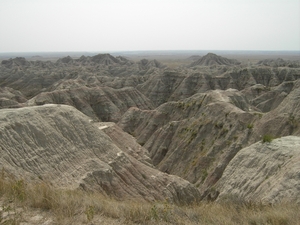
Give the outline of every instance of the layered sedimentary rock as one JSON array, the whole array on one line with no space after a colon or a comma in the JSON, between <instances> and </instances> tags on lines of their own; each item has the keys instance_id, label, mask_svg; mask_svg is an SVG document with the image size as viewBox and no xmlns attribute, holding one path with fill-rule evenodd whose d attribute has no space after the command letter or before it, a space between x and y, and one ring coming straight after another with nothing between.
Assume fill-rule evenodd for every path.
<instances>
[{"instance_id":1,"label":"layered sedimentary rock","mask_svg":"<svg viewBox=\"0 0 300 225\"><path fill-rule=\"evenodd\" d=\"M28 105L40 105L53 103L56 104L64 104L73 106L85 114L89 116L95 120L106 121L118 121L122 115L126 112L128 108L133 107L138 107L142 109L152 109L153 107L151 102L142 94L134 88L130 87L119 89L115 89L107 87L87 88L89 87L81 87L68 90L70 89L65 89L57 91L48 92L44 92L31 99L28 103Z\"/></svg>"},{"instance_id":2,"label":"layered sedimentary rock","mask_svg":"<svg viewBox=\"0 0 300 225\"><path fill-rule=\"evenodd\" d=\"M24 104L27 100L20 91L15 90L11 88L6 87L2 88L0 86L0 109L3 108L16 108L24 106Z\"/></svg>"},{"instance_id":3,"label":"layered sedimentary rock","mask_svg":"<svg viewBox=\"0 0 300 225\"><path fill-rule=\"evenodd\" d=\"M139 78L142 76L151 74L165 67L157 61L143 61L136 63L123 57L115 57L109 54L99 54L92 57L87 57L83 56L78 59L74 59L69 56L64 58L59 59L55 62L47 61L29 61L21 57L2 61L0 65L0 87L9 87L22 92L25 97L30 98L42 92L51 91L64 88L71 88L83 86L93 87L98 86L108 86L116 88L120 88L130 86L134 87L145 80ZM107 81L109 84L105 85Z\"/></svg>"},{"instance_id":4,"label":"layered sedimentary rock","mask_svg":"<svg viewBox=\"0 0 300 225\"><path fill-rule=\"evenodd\" d=\"M152 168L139 161L129 153L125 153L113 143L112 139L102 131L103 125L93 124L89 118L71 106L46 105L16 109L6 109L0 110L0 148L1 152L0 165L4 170L23 179L36 181L40 179L48 182L57 187L62 187L70 189L78 188L96 191L119 198L142 198L148 200L162 200L167 199L174 202L188 203L199 199L199 191L188 182L176 176L166 174Z\"/></svg>"},{"instance_id":5,"label":"layered sedimentary rock","mask_svg":"<svg viewBox=\"0 0 300 225\"><path fill-rule=\"evenodd\" d=\"M222 174L215 170L215 164L216 158L222 165L222 171L230 160L242 146L246 146L251 135L251 131L247 126L260 118L251 112L251 106L245 97L236 90L231 89L226 91L217 90L201 94L196 94L189 98L182 101L165 103L154 110L143 110L136 108L129 109L118 123L120 127L137 138L137 141L145 147L149 152L155 166L165 172L178 175L194 183L203 186L212 185ZM208 183L205 185L206 179Z\"/></svg>"},{"instance_id":6,"label":"layered sedimentary rock","mask_svg":"<svg viewBox=\"0 0 300 225\"><path fill-rule=\"evenodd\" d=\"M116 154L115 147L120 154L105 161L103 168L114 168L112 174L101 171L102 176L111 181L101 183L98 176L87 175L71 181L76 187L79 181L81 187L87 189L96 189L121 197L128 190L130 196L135 196L135 191L124 187L130 184L139 188L138 196L148 196L148 191L143 191L137 182L133 180L132 176L139 180L141 176L149 181L144 186L151 189L151 181L146 172L136 176L131 164L140 171L139 164L152 171L156 168L163 172L158 176L163 187L169 178L165 173L179 176L198 186L202 198L213 199L217 198L216 186L228 165L239 151L262 139L264 135L279 137L290 135L300 136L299 79L300 69L296 62L284 60L266 60L250 65L239 64L236 60L230 60L212 53L202 57L192 57L197 60L194 66L181 66L170 69L156 60L143 59L136 62L124 57L115 57L106 53L90 57L82 56L76 59L69 56L53 62L47 61L29 61L21 57L2 61L0 65L0 107L6 108L43 105L49 103L59 104L61 108L75 110L64 105L73 106L89 117L90 121L96 121L92 125L105 134L114 147L106 148L107 154ZM16 135L15 145L21 147L29 142ZM44 123L41 118L25 130L32 134L30 130ZM114 167L109 164L109 160L119 158L125 164L118 164ZM77 138L84 134L77 135L74 128L66 125L64 131L71 130ZM148 199L159 199L158 195L152 193ZM96 134L89 141L98 143ZM17 133L19 128L23 122L16 125ZM65 116L73 118L68 113L64 112ZM98 160L94 168L99 167ZM35 140L36 133L30 140ZM62 143L66 140L58 138ZM36 165L31 163L28 168ZM57 173L55 167L52 173ZM18 114L22 118L28 117ZM102 123L103 121L116 123ZM78 146L85 146L76 142ZM79 160L79 164L86 164ZM95 186L95 182L102 185ZM39 149L38 145L32 147ZM68 151L67 155L73 156ZM33 111L39 108L33 107ZM80 126L84 126L80 121Z\"/></svg>"},{"instance_id":7,"label":"layered sedimentary rock","mask_svg":"<svg viewBox=\"0 0 300 225\"><path fill-rule=\"evenodd\" d=\"M266 203L287 202L295 202L300 203L300 166L299 162L300 158L300 137L292 136L287 136L264 143L261 141L239 151L239 152L231 161L226 168L221 179L218 182L217 188L220 193L219 198L220 200L228 198L244 201L254 201Z\"/></svg>"},{"instance_id":8,"label":"layered sedimentary rock","mask_svg":"<svg viewBox=\"0 0 300 225\"><path fill-rule=\"evenodd\" d=\"M236 60L232 59L230 59L211 53L208 53L208 54L200 58L194 62L190 65L191 67L196 66L204 66L221 65L237 65L241 63Z\"/></svg>"}]
</instances>

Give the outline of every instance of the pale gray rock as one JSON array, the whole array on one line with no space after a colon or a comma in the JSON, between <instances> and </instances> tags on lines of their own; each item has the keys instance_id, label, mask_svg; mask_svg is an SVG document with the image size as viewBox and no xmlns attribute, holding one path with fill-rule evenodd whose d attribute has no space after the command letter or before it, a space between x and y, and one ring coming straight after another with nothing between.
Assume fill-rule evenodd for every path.
<instances>
[{"instance_id":1,"label":"pale gray rock","mask_svg":"<svg viewBox=\"0 0 300 225\"><path fill-rule=\"evenodd\" d=\"M139 161L151 167L153 167L151 157L150 159L149 154L147 150L139 144L137 142L135 138L131 135L125 132L118 126L115 123L111 122L100 122L102 123L98 123L98 128L103 130L113 141L121 150L135 158Z\"/></svg>"},{"instance_id":2,"label":"pale gray rock","mask_svg":"<svg viewBox=\"0 0 300 225\"><path fill-rule=\"evenodd\" d=\"M109 87L105 87L89 88L85 86L74 89L66 89L50 92L44 92L36 96L28 101L28 105L59 104L63 104L70 105L75 107L82 112L95 120L99 119L102 121L118 121L122 115L124 113L131 107L138 107L142 109L151 109L153 106L149 99L148 99L136 89L131 87L128 87L120 89L114 89Z\"/></svg>"},{"instance_id":3,"label":"pale gray rock","mask_svg":"<svg viewBox=\"0 0 300 225\"><path fill-rule=\"evenodd\" d=\"M110 137L103 132L103 125L91 122L91 119L71 106L51 104L53 105L36 106L17 109L0 109L0 167L12 174L29 182L44 180L59 188L74 189L80 188L86 190L98 191L104 194L121 199L128 198L144 199L149 201L156 200L167 200L172 202L183 203L198 201L200 197L199 190L187 181L181 178L163 173L139 161L130 155L139 156L138 152L128 154L122 151L113 141Z\"/></svg>"},{"instance_id":4,"label":"pale gray rock","mask_svg":"<svg viewBox=\"0 0 300 225\"><path fill-rule=\"evenodd\" d=\"M197 184L200 188L210 186L216 182L221 176L223 171L228 163L242 146L246 145L251 134L251 130L246 127L253 122L256 116L251 113L251 106L245 97L238 91L234 89L229 89L225 91L221 90L215 90L204 93L199 93L192 96L181 101L170 101L161 105L154 110L143 110L136 108L130 108L122 117L118 124L123 130L133 135L141 145L148 150L152 159L154 165L160 170L171 174L175 174L193 183ZM214 171L216 158L222 165L222 169Z\"/></svg>"},{"instance_id":5,"label":"pale gray rock","mask_svg":"<svg viewBox=\"0 0 300 225\"><path fill-rule=\"evenodd\" d=\"M8 87L0 87L0 108L17 108L22 107L27 100L23 95L22 93L18 91Z\"/></svg>"},{"instance_id":6,"label":"pale gray rock","mask_svg":"<svg viewBox=\"0 0 300 225\"><path fill-rule=\"evenodd\" d=\"M220 200L228 198L232 198L244 201L250 201L267 203L286 202L295 202L300 203L300 137L292 136L287 136L270 141L270 143L261 141L254 144L239 151L226 168L221 178L218 182L216 187L220 192L218 199Z\"/></svg>"}]
</instances>

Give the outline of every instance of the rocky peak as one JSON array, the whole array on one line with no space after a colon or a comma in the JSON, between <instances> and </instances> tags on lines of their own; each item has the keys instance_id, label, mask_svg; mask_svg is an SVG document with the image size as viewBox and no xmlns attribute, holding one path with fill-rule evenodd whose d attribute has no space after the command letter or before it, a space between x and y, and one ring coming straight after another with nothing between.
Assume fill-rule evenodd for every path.
<instances>
[{"instance_id":1,"label":"rocky peak","mask_svg":"<svg viewBox=\"0 0 300 225\"><path fill-rule=\"evenodd\" d=\"M8 68L10 68L15 65L16 66L22 66L20 67L26 66L30 66L30 62L28 61L23 57L17 57L13 59L3 60L1 63L1 64Z\"/></svg>"},{"instance_id":2,"label":"rocky peak","mask_svg":"<svg viewBox=\"0 0 300 225\"><path fill-rule=\"evenodd\" d=\"M164 68L165 66L163 64L156 60L154 60L156 59L152 60L143 59L139 61L138 64L140 69L144 70L148 69L152 67L157 68Z\"/></svg>"},{"instance_id":3,"label":"rocky peak","mask_svg":"<svg viewBox=\"0 0 300 225\"><path fill-rule=\"evenodd\" d=\"M190 65L191 67L198 66L203 66L220 65L236 65L240 63L236 60L230 59L220 56L217 55L213 53L209 53L206 55L194 62Z\"/></svg>"},{"instance_id":4,"label":"rocky peak","mask_svg":"<svg viewBox=\"0 0 300 225\"><path fill-rule=\"evenodd\" d=\"M60 62L68 64L68 63L72 63L73 61L73 59L69 56L62 58L57 60L57 62Z\"/></svg>"},{"instance_id":5,"label":"rocky peak","mask_svg":"<svg viewBox=\"0 0 300 225\"><path fill-rule=\"evenodd\" d=\"M92 61L96 63L101 64L107 65L119 63L120 61L116 58L109 54L100 54L96 55L92 57L91 58Z\"/></svg>"}]
</instances>

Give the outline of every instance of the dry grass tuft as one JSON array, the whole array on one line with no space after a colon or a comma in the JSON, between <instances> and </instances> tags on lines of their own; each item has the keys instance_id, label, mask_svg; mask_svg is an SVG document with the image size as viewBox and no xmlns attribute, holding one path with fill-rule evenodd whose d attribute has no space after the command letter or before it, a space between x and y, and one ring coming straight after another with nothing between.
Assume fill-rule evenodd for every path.
<instances>
[{"instance_id":1,"label":"dry grass tuft","mask_svg":"<svg viewBox=\"0 0 300 225\"><path fill-rule=\"evenodd\" d=\"M156 224L212 224L216 225L233 224L241 224L256 225L260 224L289 225L300 224L299 205L289 203L270 206L268 205L230 201L221 203L207 202L201 202L197 204L185 206L181 206L164 202L127 201L118 201L104 196L98 193L87 193L80 190L59 190L55 189L46 183L28 184L22 180L17 180L11 177L7 176L2 172L0 179L0 224L19 224L26 219L27 212L36 210L53 218L55 224ZM4 218L5 213L9 215Z\"/></svg>"}]
</instances>

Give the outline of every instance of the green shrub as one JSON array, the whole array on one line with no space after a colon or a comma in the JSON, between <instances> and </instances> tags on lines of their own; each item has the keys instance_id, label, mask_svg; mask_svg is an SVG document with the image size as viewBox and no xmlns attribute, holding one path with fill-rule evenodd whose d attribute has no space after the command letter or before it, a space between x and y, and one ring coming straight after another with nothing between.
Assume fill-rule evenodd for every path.
<instances>
[{"instance_id":1,"label":"green shrub","mask_svg":"<svg viewBox=\"0 0 300 225\"><path fill-rule=\"evenodd\" d=\"M266 134L265 136L264 134L262 141L263 143L267 142L271 143L270 142L274 139L273 136Z\"/></svg>"},{"instance_id":2,"label":"green shrub","mask_svg":"<svg viewBox=\"0 0 300 225\"><path fill-rule=\"evenodd\" d=\"M247 127L248 129L252 129L254 125L252 124L248 124Z\"/></svg>"}]
</instances>

